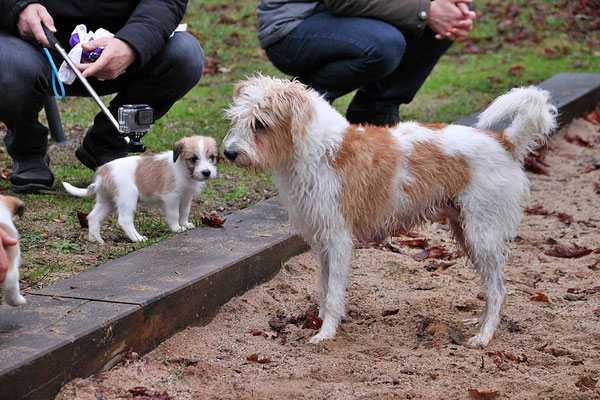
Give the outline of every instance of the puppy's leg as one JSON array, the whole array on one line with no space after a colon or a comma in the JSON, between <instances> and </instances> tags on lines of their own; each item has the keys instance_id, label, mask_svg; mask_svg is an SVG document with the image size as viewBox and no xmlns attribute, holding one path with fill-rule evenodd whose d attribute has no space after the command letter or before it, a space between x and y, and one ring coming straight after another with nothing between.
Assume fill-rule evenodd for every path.
<instances>
[{"instance_id":1,"label":"puppy's leg","mask_svg":"<svg viewBox=\"0 0 600 400\"><path fill-rule=\"evenodd\" d=\"M163 200L165 217L167 224L169 228L172 232L181 232L186 230L186 228L180 225L180 213L179 215L180 203L179 198L167 198Z\"/></svg>"},{"instance_id":2,"label":"puppy's leg","mask_svg":"<svg viewBox=\"0 0 600 400\"><path fill-rule=\"evenodd\" d=\"M179 202L179 224L182 228L187 229L191 229L195 227L193 223L189 222L190 209L191 209L192 195L183 195Z\"/></svg>"},{"instance_id":3,"label":"puppy's leg","mask_svg":"<svg viewBox=\"0 0 600 400\"><path fill-rule=\"evenodd\" d=\"M350 265L353 246L349 235L345 232L332 239L327 244L323 246L325 263L323 264L329 266L327 288L326 290L324 311L320 313L323 317L323 324L318 334L309 339L311 343L317 343L326 339L331 339L335 336L338 324L344 314L345 306L345 291L350 270Z\"/></svg>"},{"instance_id":4,"label":"puppy's leg","mask_svg":"<svg viewBox=\"0 0 600 400\"><path fill-rule=\"evenodd\" d=\"M128 238L133 242L147 241L147 237L143 236L136 231L134 224L134 217L136 209L138 197L137 192L124 190L118 194L116 201L116 206L118 214L118 222Z\"/></svg>"},{"instance_id":5,"label":"puppy's leg","mask_svg":"<svg viewBox=\"0 0 600 400\"><path fill-rule=\"evenodd\" d=\"M101 224L104 219L110 214L114 207L112 202L108 199L100 192L97 192L96 202L93 209L87 217L88 222L89 230L88 240L93 242L104 243L100 233Z\"/></svg>"},{"instance_id":6,"label":"puppy's leg","mask_svg":"<svg viewBox=\"0 0 600 400\"><path fill-rule=\"evenodd\" d=\"M5 280L1 286L3 290L3 294L4 296L3 300L5 304L12 306L17 306L22 305L27 303L25 297L20 294L19 275L18 267L14 265L10 266ZM14 262L18 265L20 257L17 256Z\"/></svg>"}]
</instances>

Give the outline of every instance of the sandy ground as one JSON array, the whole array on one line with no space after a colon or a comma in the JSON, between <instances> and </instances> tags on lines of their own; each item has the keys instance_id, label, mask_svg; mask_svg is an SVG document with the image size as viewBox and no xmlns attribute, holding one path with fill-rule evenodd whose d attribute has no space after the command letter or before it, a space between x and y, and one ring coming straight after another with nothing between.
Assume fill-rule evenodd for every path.
<instances>
[{"instance_id":1,"label":"sandy ground","mask_svg":"<svg viewBox=\"0 0 600 400\"><path fill-rule=\"evenodd\" d=\"M191 327L164 342L152 352L140 358L130 354L120 366L86 379L76 379L64 387L57 399L110 399L127 398L150 399L280 399L284 398L331 399L382 398L475 399L498 398L525 399L583 399L600 398L600 315L600 153L600 127L581 119L555 136L544 156L550 174L529 174L533 193L506 268L508 295L503 321L489 347L475 350L461 343L475 334L477 328L463 324L462 320L477 316L483 304L480 282L464 257L457 257L446 226L437 223L418 230L419 238L426 238L429 246L445 246L447 260L428 258L417 262L424 249L400 243L409 237L394 238L400 253L371 248L357 250L347 294L347 313L335 339L314 346L307 341L316 331L302 328L303 322L294 320L318 301L316 263L312 252L291 259L274 279L227 303L211 323L202 327ZM544 253L558 246L588 254L578 258L561 258Z\"/></svg>"}]
</instances>

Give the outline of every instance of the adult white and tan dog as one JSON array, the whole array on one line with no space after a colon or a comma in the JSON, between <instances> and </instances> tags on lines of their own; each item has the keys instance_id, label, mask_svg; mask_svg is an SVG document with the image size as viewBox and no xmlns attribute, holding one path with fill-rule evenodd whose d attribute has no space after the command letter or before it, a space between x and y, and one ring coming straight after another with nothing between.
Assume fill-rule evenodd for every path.
<instances>
[{"instance_id":1,"label":"adult white and tan dog","mask_svg":"<svg viewBox=\"0 0 600 400\"><path fill-rule=\"evenodd\" d=\"M483 278L487 302L477 322L482 324L479 333L468 341L472 345L487 345L500 321L500 312L506 297L502 269L508 250L506 242L514 238L529 191L529 182L522 168L524 156L555 128L556 108L548 103L548 93L534 87L515 89L497 99L480 117L477 128L439 124L401 123L391 128L352 125L317 93L299 82L261 76L256 76L236 84L232 106L225 112L232 125L224 141L224 155L239 166L272 172L291 221L317 254L320 266L320 313L323 323L321 331L310 340L314 343L333 338L344 311L344 298L354 241L381 241L393 233L433 219L438 215L450 216L450 223L454 236ZM493 123L514 115L514 120L502 135L486 130Z\"/></svg>"},{"instance_id":2,"label":"adult white and tan dog","mask_svg":"<svg viewBox=\"0 0 600 400\"><path fill-rule=\"evenodd\" d=\"M145 203L162 203L169 229L174 232L180 232L195 227L189 220L190 208L193 197L200 193L206 181L217 177L218 145L212 137L195 136L181 139L174 144L174 150L157 154L125 157L110 162L98 168L95 173L93 182L85 189L75 187L66 182L62 184L68 192L82 198L96 193L96 204L87 217L89 226L89 240L104 243L100 233L100 224L116 206L118 214L118 223L132 242L146 241L146 237L139 234L134 225L134 217L138 200Z\"/></svg>"},{"instance_id":3,"label":"adult white and tan dog","mask_svg":"<svg viewBox=\"0 0 600 400\"><path fill-rule=\"evenodd\" d=\"M8 305L15 306L26 304L26 298L20 294L19 274L20 258L20 246L18 242L18 232L12 219L17 215L21 216L25 208L24 204L20 199L10 196L4 196L0 195L0 228L10 237L17 240L17 244L13 246L5 246L4 248L8 264L8 268L5 280L0 285L3 291L3 302Z\"/></svg>"}]
</instances>

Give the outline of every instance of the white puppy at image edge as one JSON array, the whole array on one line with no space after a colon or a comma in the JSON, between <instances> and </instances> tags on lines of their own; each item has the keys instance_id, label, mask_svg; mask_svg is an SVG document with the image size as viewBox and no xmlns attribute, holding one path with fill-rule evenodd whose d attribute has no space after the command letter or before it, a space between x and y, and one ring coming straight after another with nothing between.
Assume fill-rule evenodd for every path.
<instances>
[{"instance_id":1,"label":"white puppy at image edge","mask_svg":"<svg viewBox=\"0 0 600 400\"><path fill-rule=\"evenodd\" d=\"M0 286L3 291L3 302L11 306L17 306L26 304L26 298L20 294L19 274L20 258L20 244L18 243L18 232L13 221L15 215L21 216L25 208L24 204L20 199L10 196L4 196L0 195L0 228L8 235L17 239L17 244L13 246L7 246L4 248L8 263L8 268L5 281Z\"/></svg>"},{"instance_id":2,"label":"white puppy at image edge","mask_svg":"<svg viewBox=\"0 0 600 400\"><path fill-rule=\"evenodd\" d=\"M383 241L392 234L435 219L439 215L449 217L453 236L482 278L487 301L479 318L468 322L481 323L480 331L468 342L473 346L484 346L489 343L500 320L500 313L506 297L502 269L508 254L507 242L513 239L529 194L529 182L522 166L525 155L544 141L555 128L556 107L548 103L549 93L534 87L517 88L498 98L481 114L477 127L409 122L386 128L350 124L322 96L298 82L258 75L237 84L234 89L233 103L226 112L232 126L223 143L225 156L239 166L272 172L291 222L316 253L319 261L320 317L324 320L321 329L311 340L312 344L333 338L345 308L345 295L354 242ZM514 116L512 124L501 134L485 130L496 122Z\"/></svg>"},{"instance_id":3,"label":"white puppy at image edge","mask_svg":"<svg viewBox=\"0 0 600 400\"><path fill-rule=\"evenodd\" d=\"M144 203L162 203L168 228L174 232L180 232L194 227L189 218L192 199L202 191L205 181L215 179L217 175L218 147L216 141L211 137L195 136L181 139L175 143L173 151L167 151L157 154L134 156L117 159L101 166L95 172L93 182L85 189L77 188L66 182L62 185L73 196L84 197L96 194L96 201L93 209L87 217L89 228L89 240L104 243L100 233L101 222L116 208L118 215L118 223L129 239L133 242L146 241L146 237L139 234L134 225L134 217L138 200Z\"/></svg>"}]
</instances>

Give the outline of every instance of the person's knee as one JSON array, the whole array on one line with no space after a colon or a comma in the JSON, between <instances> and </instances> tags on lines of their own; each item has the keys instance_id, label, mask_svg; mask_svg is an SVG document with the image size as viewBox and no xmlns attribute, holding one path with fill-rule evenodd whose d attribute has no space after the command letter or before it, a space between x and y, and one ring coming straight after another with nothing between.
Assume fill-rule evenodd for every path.
<instances>
[{"instance_id":1,"label":"person's knee","mask_svg":"<svg viewBox=\"0 0 600 400\"><path fill-rule=\"evenodd\" d=\"M373 72L386 75L394 71L400 63L406 47L406 41L402 33L395 28L390 26L390 29L382 30L379 34L372 38L369 45L363 54L363 58Z\"/></svg>"},{"instance_id":2,"label":"person's knee","mask_svg":"<svg viewBox=\"0 0 600 400\"><path fill-rule=\"evenodd\" d=\"M0 93L10 93L10 96L0 96L0 105L13 109L18 109L24 105L30 104L32 100L47 95L49 86L48 77L50 70L49 63L47 66L33 60L28 61L21 57L15 57L0 63L4 67L0 74Z\"/></svg>"},{"instance_id":3,"label":"person's knee","mask_svg":"<svg viewBox=\"0 0 600 400\"><path fill-rule=\"evenodd\" d=\"M182 85L190 88L196 85L200 80L202 76L204 65L204 55L203 50L198 41L190 33L181 32L174 35L170 40L175 40L169 51L169 62Z\"/></svg>"}]
</instances>

